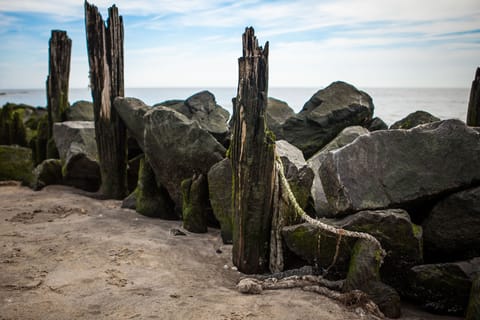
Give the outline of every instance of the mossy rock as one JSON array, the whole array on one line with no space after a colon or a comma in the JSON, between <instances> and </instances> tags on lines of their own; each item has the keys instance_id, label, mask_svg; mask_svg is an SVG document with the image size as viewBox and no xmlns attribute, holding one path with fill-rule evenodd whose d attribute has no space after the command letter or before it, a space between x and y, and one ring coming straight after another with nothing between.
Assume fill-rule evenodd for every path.
<instances>
[{"instance_id":1,"label":"mossy rock","mask_svg":"<svg viewBox=\"0 0 480 320\"><path fill-rule=\"evenodd\" d=\"M30 185L33 180L33 172L32 149L16 146L10 146L0 145L0 180L4 181L7 180L15 180L22 181L22 183L26 185Z\"/></svg>"},{"instance_id":2,"label":"mossy rock","mask_svg":"<svg viewBox=\"0 0 480 320\"><path fill-rule=\"evenodd\" d=\"M466 320L476 320L480 319L480 269L479 271L475 278L474 278L470 294L469 304L467 309Z\"/></svg>"},{"instance_id":3,"label":"mossy rock","mask_svg":"<svg viewBox=\"0 0 480 320\"><path fill-rule=\"evenodd\" d=\"M171 220L175 220L179 218L174 213L174 204L164 187L158 184L152 169L147 160L143 157L140 161L139 170L139 178L136 190L134 191L136 200L136 211L141 214L146 216Z\"/></svg>"},{"instance_id":4,"label":"mossy rock","mask_svg":"<svg viewBox=\"0 0 480 320\"><path fill-rule=\"evenodd\" d=\"M88 101L80 100L73 103L70 107L65 110L65 121L94 121L94 114L93 103Z\"/></svg>"},{"instance_id":5,"label":"mossy rock","mask_svg":"<svg viewBox=\"0 0 480 320\"><path fill-rule=\"evenodd\" d=\"M207 224L207 212L209 209L208 190L207 179L203 174L193 176L191 179L187 179L182 182L181 186L183 197L182 215L183 217L183 227L190 232L199 233L204 233L208 231Z\"/></svg>"},{"instance_id":6,"label":"mossy rock","mask_svg":"<svg viewBox=\"0 0 480 320\"><path fill-rule=\"evenodd\" d=\"M404 118L396 122L390 126L390 129L410 129L419 125L433 122L440 121L440 119L434 116L427 112L423 111L420 110L415 112L408 115Z\"/></svg>"},{"instance_id":7,"label":"mossy rock","mask_svg":"<svg viewBox=\"0 0 480 320\"><path fill-rule=\"evenodd\" d=\"M32 185L33 190L39 190L48 185L57 184L62 184L62 165L61 160L57 159L48 159L45 160L35 168L33 172L34 178Z\"/></svg>"},{"instance_id":8,"label":"mossy rock","mask_svg":"<svg viewBox=\"0 0 480 320\"><path fill-rule=\"evenodd\" d=\"M64 178L64 184L87 191L92 192L98 191L101 183L101 176L98 162L87 155L83 153L77 153L68 157L62 169L62 173Z\"/></svg>"}]
</instances>

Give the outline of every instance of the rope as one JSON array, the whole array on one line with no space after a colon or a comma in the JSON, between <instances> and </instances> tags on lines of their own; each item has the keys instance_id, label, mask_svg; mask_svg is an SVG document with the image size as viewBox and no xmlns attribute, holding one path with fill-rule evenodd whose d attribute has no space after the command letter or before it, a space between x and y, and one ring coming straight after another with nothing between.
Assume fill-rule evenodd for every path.
<instances>
[{"instance_id":1,"label":"rope","mask_svg":"<svg viewBox=\"0 0 480 320\"><path fill-rule=\"evenodd\" d=\"M279 156L276 154L275 161L282 185L286 191L288 198L296 213L298 215L304 220L309 223L314 225L320 229L331 233L335 234L340 237L344 236L349 237L355 238L364 239L373 243L382 251L383 256L385 256L385 252L382 247L379 241L374 237L368 233L351 231L329 225L308 216L298 203L292 191L288 182L287 178L285 177L283 164ZM338 249L338 243L337 244L337 251Z\"/></svg>"}]
</instances>

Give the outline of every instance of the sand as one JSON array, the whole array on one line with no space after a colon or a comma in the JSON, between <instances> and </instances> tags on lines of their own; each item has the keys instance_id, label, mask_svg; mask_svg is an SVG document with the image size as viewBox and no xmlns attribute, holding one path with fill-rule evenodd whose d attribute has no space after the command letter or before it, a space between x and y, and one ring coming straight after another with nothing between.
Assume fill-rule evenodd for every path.
<instances>
[{"instance_id":1,"label":"sand","mask_svg":"<svg viewBox=\"0 0 480 320\"><path fill-rule=\"evenodd\" d=\"M186 236L174 235L173 229L181 229L181 221L166 221L144 217L132 210L120 208L121 201L93 199L72 188L61 186L50 186L37 192L15 184L4 183L0 189L0 319L231 319L325 319L368 319L331 300L317 294L294 289L264 292L260 295L244 295L236 291L235 286L241 274L231 267L231 246L222 244L218 230L212 229L206 234L194 234L186 232ZM437 317L405 307L403 319L458 319L450 317Z\"/></svg>"}]
</instances>

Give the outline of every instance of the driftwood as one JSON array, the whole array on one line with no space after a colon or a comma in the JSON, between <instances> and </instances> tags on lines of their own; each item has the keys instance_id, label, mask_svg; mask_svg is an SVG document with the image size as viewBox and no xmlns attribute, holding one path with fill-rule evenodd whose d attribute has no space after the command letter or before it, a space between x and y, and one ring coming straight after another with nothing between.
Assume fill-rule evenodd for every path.
<instances>
[{"instance_id":1,"label":"driftwood","mask_svg":"<svg viewBox=\"0 0 480 320\"><path fill-rule=\"evenodd\" d=\"M234 104L233 127L233 135L231 147L231 156L233 176L233 262L240 271L248 274L257 273L262 273L268 269L272 198L273 194L274 162L275 143L273 138L266 128L265 117L268 92L268 41L264 49L258 45L253 28L247 28L243 36L243 55L239 60L239 79L237 97Z\"/></svg>"},{"instance_id":2,"label":"driftwood","mask_svg":"<svg viewBox=\"0 0 480 320\"><path fill-rule=\"evenodd\" d=\"M480 66L476 71L474 81L473 79L470 95L467 117L467 122L466 120L467 125L476 127L480 126Z\"/></svg>"},{"instance_id":3,"label":"driftwood","mask_svg":"<svg viewBox=\"0 0 480 320\"><path fill-rule=\"evenodd\" d=\"M48 140L47 157L55 157L58 153L52 142L53 136L53 126L55 122L60 122L65 120L65 112L69 106L68 94L72 41L67 35L66 31L52 30L49 45L49 74L46 82L47 100L48 122Z\"/></svg>"},{"instance_id":4,"label":"driftwood","mask_svg":"<svg viewBox=\"0 0 480 320\"><path fill-rule=\"evenodd\" d=\"M126 128L113 106L114 98L124 96L123 51L123 44L124 34L122 16L121 18L115 5L108 9L109 17L106 25L96 7L85 1L85 20L90 71L90 83L94 108L95 130L102 181L100 192L106 197L122 199L128 194L127 181L127 149Z\"/></svg>"}]
</instances>

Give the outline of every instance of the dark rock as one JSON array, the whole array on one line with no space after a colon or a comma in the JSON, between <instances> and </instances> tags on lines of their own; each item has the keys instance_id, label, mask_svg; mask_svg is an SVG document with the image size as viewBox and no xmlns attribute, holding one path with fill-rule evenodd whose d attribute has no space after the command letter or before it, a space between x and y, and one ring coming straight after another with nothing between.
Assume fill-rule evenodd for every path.
<instances>
[{"instance_id":1,"label":"dark rock","mask_svg":"<svg viewBox=\"0 0 480 320\"><path fill-rule=\"evenodd\" d=\"M223 144L228 134L228 121L230 116L229 112L217 104L214 95L208 91L203 91L193 95L183 102L180 100L172 100L156 105L157 106L166 106L175 110L181 113L191 120L197 121L201 128L207 131L214 136L217 140Z\"/></svg>"},{"instance_id":2,"label":"dark rock","mask_svg":"<svg viewBox=\"0 0 480 320\"><path fill-rule=\"evenodd\" d=\"M455 261L469 259L475 257L480 256L480 187L453 194L442 200L436 205L423 223L424 235L425 256L430 261Z\"/></svg>"},{"instance_id":3,"label":"dark rock","mask_svg":"<svg viewBox=\"0 0 480 320\"><path fill-rule=\"evenodd\" d=\"M379 131L358 137L355 141L333 153L329 153L321 165L319 172L327 199L337 215L368 209L377 209L389 207L413 207L437 198L446 193L470 186L480 180L480 171L477 167L477 163L480 158L480 134L458 120L448 120L420 126L409 130L393 130Z\"/></svg>"},{"instance_id":4,"label":"dark rock","mask_svg":"<svg viewBox=\"0 0 480 320\"><path fill-rule=\"evenodd\" d=\"M0 145L0 181L11 180L15 180L22 181L22 183L26 185L30 185L33 179L33 173L32 175L33 168L32 153L31 149L17 146L12 146Z\"/></svg>"},{"instance_id":5,"label":"dark rock","mask_svg":"<svg viewBox=\"0 0 480 320\"><path fill-rule=\"evenodd\" d=\"M373 118L367 127L370 132L382 130L386 130L388 129L388 125L380 118L376 117L374 118Z\"/></svg>"},{"instance_id":6,"label":"dark rock","mask_svg":"<svg viewBox=\"0 0 480 320\"><path fill-rule=\"evenodd\" d=\"M390 126L390 129L410 129L422 124L430 123L440 121L440 119L434 116L427 112L423 111L417 111L408 115L403 119L400 120L396 122Z\"/></svg>"},{"instance_id":7,"label":"dark rock","mask_svg":"<svg viewBox=\"0 0 480 320\"><path fill-rule=\"evenodd\" d=\"M127 171L127 177L128 189L131 194L135 189L136 189L138 181L140 165L141 159L143 159L145 155L141 154L132 159L131 158L128 162Z\"/></svg>"},{"instance_id":8,"label":"dark rock","mask_svg":"<svg viewBox=\"0 0 480 320\"><path fill-rule=\"evenodd\" d=\"M136 210L136 192L132 192L130 195L125 198L122 202L121 208Z\"/></svg>"},{"instance_id":9,"label":"dark rock","mask_svg":"<svg viewBox=\"0 0 480 320\"><path fill-rule=\"evenodd\" d=\"M65 114L65 121L94 121L94 116L93 103L88 101L80 100L71 105L71 107L66 109Z\"/></svg>"},{"instance_id":10,"label":"dark rock","mask_svg":"<svg viewBox=\"0 0 480 320\"><path fill-rule=\"evenodd\" d=\"M295 116L288 119L282 127L282 132L278 138L286 140L301 149L307 159L324 146L346 127L357 125L363 126L367 124L371 121L374 107L371 97L367 94L344 82L334 82L328 87L317 92L304 106L301 112Z\"/></svg>"},{"instance_id":11,"label":"dark rock","mask_svg":"<svg viewBox=\"0 0 480 320\"><path fill-rule=\"evenodd\" d=\"M34 169L33 173L34 177L32 187L35 190L39 190L48 185L58 184L62 184L63 180L62 173L62 165L61 160L57 159L46 159Z\"/></svg>"},{"instance_id":12,"label":"dark rock","mask_svg":"<svg viewBox=\"0 0 480 320\"><path fill-rule=\"evenodd\" d=\"M209 196L212 209L214 215L220 224L222 241L226 244L232 242L232 174L231 159L226 158L212 166L208 173L208 180Z\"/></svg>"},{"instance_id":13,"label":"dark rock","mask_svg":"<svg viewBox=\"0 0 480 320\"><path fill-rule=\"evenodd\" d=\"M295 116L295 112L289 106L286 102L277 99L269 96L266 111L266 117L267 127L275 133L279 132L282 126L288 118Z\"/></svg>"},{"instance_id":14,"label":"dark rock","mask_svg":"<svg viewBox=\"0 0 480 320\"><path fill-rule=\"evenodd\" d=\"M480 67L477 67L474 79L472 83L469 100L467 116L467 122L466 120L467 125L471 126L480 127Z\"/></svg>"},{"instance_id":15,"label":"dark rock","mask_svg":"<svg viewBox=\"0 0 480 320\"><path fill-rule=\"evenodd\" d=\"M207 174L211 166L223 159L226 151L224 147L211 135L199 126L198 122L189 119L180 113L165 107L156 107L145 114L145 153L156 176L158 182L165 187L172 199L176 205L176 212L181 215L182 194L180 186L182 181L191 177L195 174Z\"/></svg>"},{"instance_id":16,"label":"dark rock","mask_svg":"<svg viewBox=\"0 0 480 320\"><path fill-rule=\"evenodd\" d=\"M141 100L134 98L127 98L117 97L114 101L114 107L126 126L130 135L134 137L142 150L145 151L144 144L144 133L145 127L144 120L144 116L151 108L145 104Z\"/></svg>"},{"instance_id":17,"label":"dark rock","mask_svg":"<svg viewBox=\"0 0 480 320\"><path fill-rule=\"evenodd\" d=\"M73 153L68 156L62 171L64 175L63 180L65 185L67 185L91 192L97 192L101 183L101 178L100 169L97 161L93 159L83 152L79 152L77 153Z\"/></svg>"},{"instance_id":18,"label":"dark rock","mask_svg":"<svg viewBox=\"0 0 480 320\"><path fill-rule=\"evenodd\" d=\"M467 309L466 320L476 320L480 319L480 273L478 273L474 279L472 285L468 307Z\"/></svg>"},{"instance_id":19,"label":"dark rock","mask_svg":"<svg viewBox=\"0 0 480 320\"><path fill-rule=\"evenodd\" d=\"M324 220L324 222L347 230L365 232L370 234L378 239L387 253L380 271L384 281L399 290L403 289L405 285L404 270L422 262L422 247L421 228L411 223L407 211L396 209L391 210L363 211L339 220ZM337 242L337 236L305 223L298 225L283 228L282 234L288 248L298 256L311 264L316 264L323 268L327 268L333 260ZM342 276L347 271L351 250L356 239L342 237L340 244L340 250L336 265L332 270Z\"/></svg>"},{"instance_id":20,"label":"dark rock","mask_svg":"<svg viewBox=\"0 0 480 320\"><path fill-rule=\"evenodd\" d=\"M348 272L343 289L348 291L355 290L360 290L368 294L372 301L376 303L384 315L390 318L397 318L401 316L400 303L400 297L394 289L381 282L379 270L381 265L382 251L371 242L360 238L356 243L353 249Z\"/></svg>"},{"instance_id":21,"label":"dark rock","mask_svg":"<svg viewBox=\"0 0 480 320\"><path fill-rule=\"evenodd\" d=\"M135 189L136 207L136 211L141 214L146 216L171 220L178 219L178 217L174 211L174 204L165 188L158 183L148 160L142 157L139 168L139 178L136 190Z\"/></svg>"},{"instance_id":22,"label":"dark rock","mask_svg":"<svg viewBox=\"0 0 480 320\"><path fill-rule=\"evenodd\" d=\"M414 266L409 273L409 288L408 297L421 304L423 308L435 313L446 313L450 314L463 315L467 307L473 280L480 270L480 257L469 261L452 263L433 264Z\"/></svg>"},{"instance_id":23,"label":"dark rock","mask_svg":"<svg viewBox=\"0 0 480 320\"><path fill-rule=\"evenodd\" d=\"M317 217L327 217L333 215L333 210L328 203L325 194L319 174L319 167L326 157L327 153L342 147L352 142L359 136L370 133L367 129L359 126L352 126L344 129L329 143L311 157L307 162L308 166L314 171L314 179L311 191L311 194L314 202L315 210Z\"/></svg>"},{"instance_id":24,"label":"dark rock","mask_svg":"<svg viewBox=\"0 0 480 320\"><path fill-rule=\"evenodd\" d=\"M192 178L184 180L181 185L182 188L183 198L182 214L183 218L183 227L188 231L196 233L205 233L208 231L207 224L207 211L211 210L208 197L208 186L206 177L201 174L199 175L194 175Z\"/></svg>"}]
</instances>

